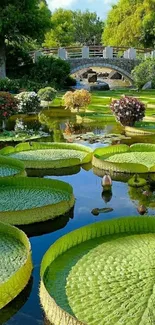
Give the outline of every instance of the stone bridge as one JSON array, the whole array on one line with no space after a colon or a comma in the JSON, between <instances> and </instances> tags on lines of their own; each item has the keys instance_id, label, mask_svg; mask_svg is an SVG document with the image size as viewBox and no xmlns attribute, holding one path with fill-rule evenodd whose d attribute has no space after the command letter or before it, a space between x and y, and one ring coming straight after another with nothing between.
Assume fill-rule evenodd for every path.
<instances>
[{"instance_id":1,"label":"stone bridge","mask_svg":"<svg viewBox=\"0 0 155 325\"><path fill-rule=\"evenodd\" d=\"M132 84L133 80L131 72L141 61L141 60L145 59L149 57L155 58L155 50L151 48L145 49L122 47L98 46L94 46L72 47L60 48L42 49L32 54L34 55L34 60L35 62L40 55L53 55L58 57L70 63L71 69L71 74L77 73L79 71L93 66L98 67L104 67L109 68L118 72L122 74L124 77L129 79Z\"/></svg>"},{"instance_id":2,"label":"stone bridge","mask_svg":"<svg viewBox=\"0 0 155 325\"><path fill-rule=\"evenodd\" d=\"M109 68L118 72L124 76L126 78L132 83L133 81L133 79L131 75L131 71L135 68L136 64L137 66L140 62L140 60L135 60L120 58L121 59L115 58L111 59L105 58L94 58L86 59L80 58L82 59L70 59L66 60L70 63L71 69L71 74L75 74L79 71L83 69L86 69L90 67L104 67Z\"/></svg>"}]
</instances>

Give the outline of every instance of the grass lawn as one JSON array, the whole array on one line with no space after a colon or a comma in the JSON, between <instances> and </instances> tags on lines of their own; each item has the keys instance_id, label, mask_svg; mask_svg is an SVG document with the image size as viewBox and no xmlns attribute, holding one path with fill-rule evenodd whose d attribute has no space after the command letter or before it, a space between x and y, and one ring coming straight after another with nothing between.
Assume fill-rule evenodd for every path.
<instances>
[{"instance_id":1,"label":"grass lawn","mask_svg":"<svg viewBox=\"0 0 155 325\"><path fill-rule=\"evenodd\" d=\"M119 99L122 95L126 95L136 97L144 103L145 103L146 107L146 115L150 116L154 114L155 114L155 90L138 91L130 89L119 89L119 90L99 91L93 91L92 94L92 101L90 105L88 107L88 111L90 111L100 113L111 113L110 108L109 110L109 105L112 99ZM64 92L59 92L57 98L53 101L51 106L59 106L59 107L63 105L62 97L64 94Z\"/></svg>"}]
</instances>

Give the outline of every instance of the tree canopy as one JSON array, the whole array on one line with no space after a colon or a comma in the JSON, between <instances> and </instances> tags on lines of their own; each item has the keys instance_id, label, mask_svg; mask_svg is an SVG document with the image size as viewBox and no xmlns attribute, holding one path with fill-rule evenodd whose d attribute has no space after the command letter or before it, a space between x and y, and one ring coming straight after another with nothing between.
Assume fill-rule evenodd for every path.
<instances>
[{"instance_id":1,"label":"tree canopy","mask_svg":"<svg viewBox=\"0 0 155 325\"><path fill-rule=\"evenodd\" d=\"M1 0L0 5L0 77L5 77L5 47L6 43L11 42L15 42L19 43L27 38L36 39L40 42L43 40L45 32L50 26L50 17L51 13L44 2L39 0L23 0L25 1L17 0Z\"/></svg>"},{"instance_id":2,"label":"tree canopy","mask_svg":"<svg viewBox=\"0 0 155 325\"><path fill-rule=\"evenodd\" d=\"M119 46L147 47L153 47L155 43L155 0L119 0L118 4L113 6L110 12L109 12L102 37L102 42L104 45Z\"/></svg>"},{"instance_id":3,"label":"tree canopy","mask_svg":"<svg viewBox=\"0 0 155 325\"><path fill-rule=\"evenodd\" d=\"M67 46L75 44L85 45L94 44L101 44L101 39L103 28L103 23L97 15L96 13L87 11L83 12L79 11L81 10L74 11L62 9L58 9L52 14L51 18L51 22L52 28L46 35L45 40L43 45L47 47L60 46Z\"/></svg>"},{"instance_id":4,"label":"tree canopy","mask_svg":"<svg viewBox=\"0 0 155 325\"><path fill-rule=\"evenodd\" d=\"M73 14L71 10L58 9L52 14L51 19L51 25L52 29L46 34L44 43L42 44L47 47L67 46L73 43L74 41L74 31L73 18Z\"/></svg>"}]
</instances>

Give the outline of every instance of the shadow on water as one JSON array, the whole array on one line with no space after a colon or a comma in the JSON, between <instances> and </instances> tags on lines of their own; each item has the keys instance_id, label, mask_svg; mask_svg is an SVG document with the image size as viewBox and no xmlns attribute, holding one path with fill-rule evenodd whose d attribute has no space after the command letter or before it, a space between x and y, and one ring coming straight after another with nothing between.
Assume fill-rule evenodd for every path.
<instances>
[{"instance_id":1,"label":"shadow on water","mask_svg":"<svg viewBox=\"0 0 155 325\"><path fill-rule=\"evenodd\" d=\"M69 167L54 169L27 169L26 172L28 177L44 177L48 175L49 176L58 176L71 175L78 174L80 172L81 168L80 166L72 166L74 167Z\"/></svg>"},{"instance_id":2,"label":"shadow on water","mask_svg":"<svg viewBox=\"0 0 155 325\"><path fill-rule=\"evenodd\" d=\"M69 220L74 218L74 207L69 210L68 212L63 215L59 216L52 220L50 220L43 222L34 223L34 224L18 226L18 227L26 233L28 237L32 237L39 236L54 232L65 227L69 221Z\"/></svg>"}]
</instances>

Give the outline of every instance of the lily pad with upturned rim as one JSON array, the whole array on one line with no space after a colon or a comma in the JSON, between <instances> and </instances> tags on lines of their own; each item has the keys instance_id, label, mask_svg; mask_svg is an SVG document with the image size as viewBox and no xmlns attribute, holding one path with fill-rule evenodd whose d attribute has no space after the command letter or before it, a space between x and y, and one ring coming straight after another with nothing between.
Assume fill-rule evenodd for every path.
<instances>
[{"instance_id":1,"label":"lily pad with upturned rim","mask_svg":"<svg viewBox=\"0 0 155 325\"><path fill-rule=\"evenodd\" d=\"M5 224L0 222L0 309L7 305L11 301L22 291L27 284L30 278L32 269L31 252L31 248L28 239L24 233L20 230L14 227Z\"/></svg>"},{"instance_id":2,"label":"lily pad with upturned rim","mask_svg":"<svg viewBox=\"0 0 155 325\"><path fill-rule=\"evenodd\" d=\"M46 315L50 322L54 324L95 325L101 324L112 325L119 324L130 325L132 320L132 325L141 325L154 324L155 320L154 308L155 292L154 294L155 271L155 221L154 217L127 217L93 224L82 228L62 237L51 246L44 257L41 266L41 275L40 298Z\"/></svg>"},{"instance_id":3,"label":"lily pad with upturned rim","mask_svg":"<svg viewBox=\"0 0 155 325\"><path fill-rule=\"evenodd\" d=\"M95 150L93 156L93 160L92 162L93 166L101 169L115 172L134 173L149 173L147 172L154 173L155 171L155 144L141 144L135 144L130 146L124 145L118 145L101 148Z\"/></svg>"},{"instance_id":4,"label":"lily pad with upturned rim","mask_svg":"<svg viewBox=\"0 0 155 325\"><path fill-rule=\"evenodd\" d=\"M16 159L2 156L1 154L0 157L0 177L18 176L24 176L25 174L24 166L23 162L20 161Z\"/></svg>"},{"instance_id":5,"label":"lily pad with upturned rim","mask_svg":"<svg viewBox=\"0 0 155 325\"><path fill-rule=\"evenodd\" d=\"M21 225L34 223L47 220L52 219L67 212L74 204L74 198L72 186L67 183L61 181L48 179L30 178L20 178L10 178L0 179L0 221L16 225Z\"/></svg>"},{"instance_id":6,"label":"lily pad with upturned rim","mask_svg":"<svg viewBox=\"0 0 155 325\"><path fill-rule=\"evenodd\" d=\"M88 147L81 145L77 144L59 143L37 143L34 142L30 143L26 143L20 144L15 147L8 147L0 150L0 154L9 156L10 157L16 158L24 162L25 168L33 168L37 169L42 168L58 168L67 167L85 164L90 162L92 158L92 149Z\"/></svg>"}]
</instances>

